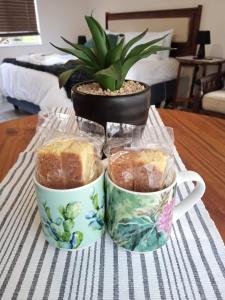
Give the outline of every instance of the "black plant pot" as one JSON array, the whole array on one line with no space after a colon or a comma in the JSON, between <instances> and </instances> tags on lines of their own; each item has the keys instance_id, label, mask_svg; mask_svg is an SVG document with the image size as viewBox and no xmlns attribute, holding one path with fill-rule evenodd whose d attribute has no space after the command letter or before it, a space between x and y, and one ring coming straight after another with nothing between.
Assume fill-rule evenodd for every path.
<instances>
[{"instance_id":1,"label":"black plant pot","mask_svg":"<svg viewBox=\"0 0 225 300\"><path fill-rule=\"evenodd\" d=\"M75 85L72 89L72 99L74 108L76 115L96 122L106 127L106 123L109 122L123 123L135 125L145 125L147 120L150 104L150 88L147 84L140 82L142 84L146 87L143 91L134 94L113 96L84 94L76 89L81 83ZM88 83L89 82L84 82L81 84Z\"/></svg>"}]
</instances>

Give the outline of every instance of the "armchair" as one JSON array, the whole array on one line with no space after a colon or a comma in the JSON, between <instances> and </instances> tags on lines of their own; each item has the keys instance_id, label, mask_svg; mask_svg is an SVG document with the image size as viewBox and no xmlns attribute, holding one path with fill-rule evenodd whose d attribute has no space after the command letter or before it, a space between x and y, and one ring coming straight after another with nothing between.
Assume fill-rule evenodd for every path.
<instances>
[{"instance_id":1,"label":"armchair","mask_svg":"<svg viewBox=\"0 0 225 300\"><path fill-rule=\"evenodd\" d=\"M197 92L194 103L194 110L197 112L203 113L209 115L213 115L219 117L225 118L225 91L224 86L225 76L225 72L221 72L223 73L214 73L201 78L196 82L198 87Z\"/></svg>"}]
</instances>

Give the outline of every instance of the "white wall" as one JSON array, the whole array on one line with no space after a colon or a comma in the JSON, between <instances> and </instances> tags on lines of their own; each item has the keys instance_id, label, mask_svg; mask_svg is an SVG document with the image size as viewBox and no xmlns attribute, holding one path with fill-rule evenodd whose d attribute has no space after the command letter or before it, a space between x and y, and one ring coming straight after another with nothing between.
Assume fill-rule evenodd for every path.
<instances>
[{"instance_id":1,"label":"white wall","mask_svg":"<svg viewBox=\"0 0 225 300\"><path fill-rule=\"evenodd\" d=\"M15 57L23 54L32 53L51 53L56 52L56 49L52 47L49 43L50 41L58 45L65 46L65 43L60 39L60 35L61 35L72 41L76 41L78 34L83 34L87 32L87 27L83 17L87 10L87 1L77 0L37 0L37 7L39 18L41 37L42 41L42 45L26 46L16 46L0 47L0 63L4 57Z\"/></svg>"},{"instance_id":2,"label":"white wall","mask_svg":"<svg viewBox=\"0 0 225 300\"><path fill-rule=\"evenodd\" d=\"M205 30L211 30L211 45L206 45L206 54L208 55L220 57L225 57L225 40L224 36L225 28L225 19L224 15L225 9L225 0L214 0L216 1L208 0L157 0L136 0L138 1L130 0L106 0L102 1L96 0L89 0L89 9L90 11L94 9L94 15L104 26L105 22L105 13L106 11L110 12L148 10L159 9L180 8L193 7L202 4L203 6L202 16L201 20L200 29Z\"/></svg>"},{"instance_id":3,"label":"white wall","mask_svg":"<svg viewBox=\"0 0 225 300\"><path fill-rule=\"evenodd\" d=\"M68 39L76 41L79 34L87 34L88 32L87 26L84 19L84 15L90 15L94 9L94 16L101 22L104 27L105 23L105 11L113 12L124 11L146 10L190 7L202 4L203 6L201 25L202 30L211 30L211 45L206 46L207 55L222 57L225 57L225 37L224 39L225 25L224 15L225 9L225 0L200 0L168 0L140 0L136 1L132 0L103 0L105 1L94 0L37 0L37 4L40 24L40 28L42 41L42 45L30 46L0 47L0 62L5 57L16 57L16 56L28 53L51 53L57 51L48 43L50 41L58 45L66 45L60 40L60 35L68 38Z\"/></svg>"}]
</instances>

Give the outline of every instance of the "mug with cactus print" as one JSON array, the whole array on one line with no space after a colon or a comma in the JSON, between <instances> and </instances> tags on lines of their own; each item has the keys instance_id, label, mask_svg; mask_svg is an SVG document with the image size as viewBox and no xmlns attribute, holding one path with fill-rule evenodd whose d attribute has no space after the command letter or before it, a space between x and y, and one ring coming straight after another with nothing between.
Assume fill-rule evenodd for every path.
<instances>
[{"instance_id":1,"label":"mug with cactus print","mask_svg":"<svg viewBox=\"0 0 225 300\"><path fill-rule=\"evenodd\" d=\"M104 214L105 210L104 199L104 171L102 171L101 175L94 181L86 185L71 189L53 189L45 187L38 183L36 179L34 178L37 202L43 230L46 240L53 246L57 248L74 250L87 247L96 242L103 235L105 227Z\"/></svg>"},{"instance_id":2,"label":"mug with cactus print","mask_svg":"<svg viewBox=\"0 0 225 300\"><path fill-rule=\"evenodd\" d=\"M166 243L170 236L170 232L172 227L172 223L182 216L186 212L203 196L205 189L205 184L200 175L192 171L184 171L177 174L173 183L168 187L162 190L155 192L150 192L146 193L142 192L135 192L124 189L115 184L106 173L106 188L107 192L106 211L106 219L108 231L113 241L127 250L141 252L153 251L162 246ZM195 181L196 185L193 191L179 204L175 205L175 197L177 186L182 183L189 181Z\"/></svg>"}]
</instances>

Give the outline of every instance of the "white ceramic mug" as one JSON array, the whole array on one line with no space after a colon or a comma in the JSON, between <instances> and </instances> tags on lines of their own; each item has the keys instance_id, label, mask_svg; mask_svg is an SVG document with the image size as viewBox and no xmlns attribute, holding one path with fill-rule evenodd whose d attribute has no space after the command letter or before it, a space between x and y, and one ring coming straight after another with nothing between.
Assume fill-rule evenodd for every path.
<instances>
[{"instance_id":1,"label":"white ceramic mug","mask_svg":"<svg viewBox=\"0 0 225 300\"><path fill-rule=\"evenodd\" d=\"M102 167L102 171L98 178L91 182L83 186L69 189L53 189L45 187L36 181L36 177L34 180L37 201L42 227L46 240L53 246L60 249L76 250L87 247L95 243L104 234L105 226L104 213L105 215L105 203L104 180L104 171Z\"/></svg>"},{"instance_id":2,"label":"white ceramic mug","mask_svg":"<svg viewBox=\"0 0 225 300\"><path fill-rule=\"evenodd\" d=\"M170 232L172 227L172 223L178 219L190 209L203 195L205 191L205 184L201 176L195 172L191 171L184 171L178 173L173 183L168 187L160 191L144 193L145 192L133 192L120 187L113 182L106 172L106 182L107 196L106 211L107 219L106 219L108 231L112 239L120 246L128 250L140 252L152 251L164 245L170 237ZM178 185L189 181L195 181L196 185L193 191L180 203L175 206L175 196Z\"/></svg>"}]
</instances>

